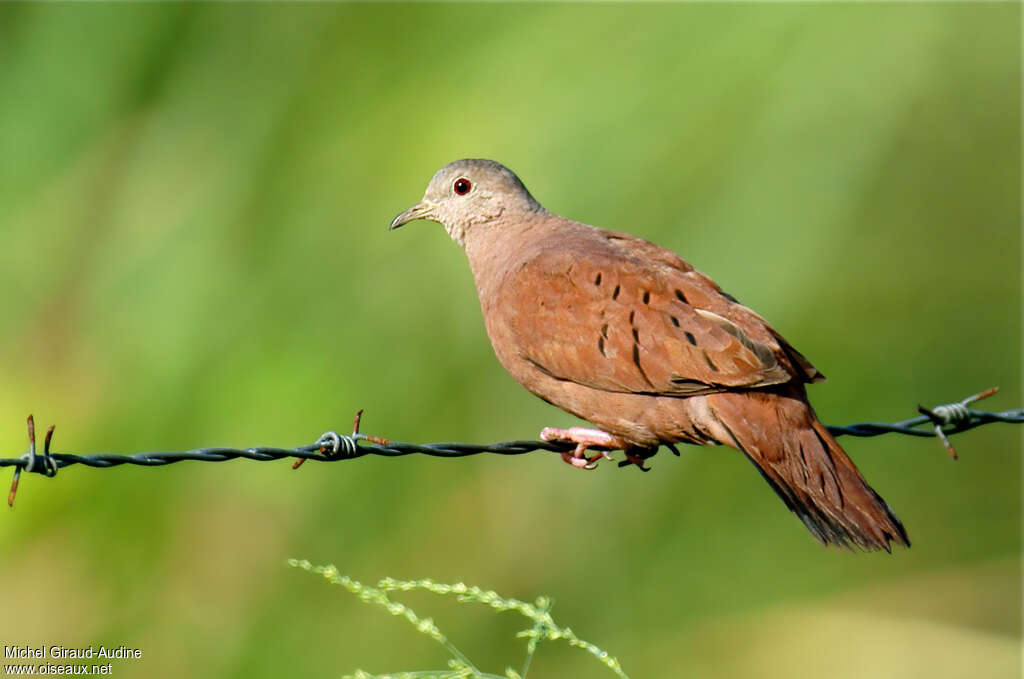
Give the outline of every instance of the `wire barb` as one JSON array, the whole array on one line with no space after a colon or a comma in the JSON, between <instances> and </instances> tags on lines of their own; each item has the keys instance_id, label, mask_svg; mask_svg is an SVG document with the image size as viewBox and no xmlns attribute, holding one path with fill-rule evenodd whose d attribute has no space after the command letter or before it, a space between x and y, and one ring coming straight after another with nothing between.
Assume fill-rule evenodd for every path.
<instances>
[{"instance_id":1,"label":"wire barb","mask_svg":"<svg viewBox=\"0 0 1024 679\"><path fill-rule=\"evenodd\" d=\"M262 461L296 458L295 469L308 459L324 462L354 459L369 455L394 457L417 454L448 458L455 458L484 453L507 455L519 455L541 450L560 454L575 447L573 443L524 440L502 442L485 445L462 443L412 444L359 433L362 409L355 414L352 435L342 435L332 431L325 432L313 443L294 448L254 447L244 449L224 448L204 448L181 452L146 452L124 455L103 453L80 455L49 452L54 426L49 427L44 440L42 456L37 455L33 416L28 417L29 451L19 457L0 459L0 467L15 467L8 505L12 507L22 471L54 476L60 468L76 464L97 468L107 468L128 464L140 466L161 466L186 460L218 462L241 458ZM867 423L826 427L835 436L873 437L888 433L939 438L954 459L958 456L947 436L994 422L1024 423L1024 408L995 413L969 409L970 404L993 395L999 389L994 387L959 401L929 409L919 406L920 416L895 423ZM643 459L653 456L658 450L644 451ZM678 455L676 447L666 444L668 448ZM626 465L635 462L627 457Z\"/></svg>"},{"instance_id":2,"label":"wire barb","mask_svg":"<svg viewBox=\"0 0 1024 679\"><path fill-rule=\"evenodd\" d=\"M13 509L22 470L29 472L37 471L35 467L37 459L34 416L30 414L27 419L27 430L30 447L28 452L16 460L21 463L15 466L10 490L8 496L8 507ZM44 439L43 456L43 469L38 472L50 477L56 476L59 466L50 454L50 446L56 425L51 425L48 429ZM0 466L8 466L1 463Z\"/></svg>"},{"instance_id":3,"label":"wire barb","mask_svg":"<svg viewBox=\"0 0 1024 679\"><path fill-rule=\"evenodd\" d=\"M968 397L959 402L938 406L933 409L928 409L918 404L918 411L930 419L934 426L935 435L941 440L952 459L957 460L958 455L942 428L947 425L951 426L953 431L957 431L957 427L970 420L971 412L967 406L971 403L987 398L997 393L999 388L996 386Z\"/></svg>"},{"instance_id":4,"label":"wire barb","mask_svg":"<svg viewBox=\"0 0 1024 679\"><path fill-rule=\"evenodd\" d=\"M319 452L327 459L351 458L360 456L357 440L366 440L386 446L390 441L377 437L365 435L359 433L361 417L364 411L360 408L355 415L353 425L353 431L351 435L341 435L333 431L327 431L318 438L316 445ZM308 458L301 457L293 463L292 469L296 471Z\"/></svg>"}]
</instances>

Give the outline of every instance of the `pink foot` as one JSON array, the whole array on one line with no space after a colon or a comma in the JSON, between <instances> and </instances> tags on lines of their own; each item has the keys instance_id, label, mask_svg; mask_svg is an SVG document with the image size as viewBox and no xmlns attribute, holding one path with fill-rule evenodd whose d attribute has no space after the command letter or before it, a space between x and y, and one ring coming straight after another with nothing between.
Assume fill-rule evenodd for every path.
<instances>
[{"instance_id":1,"label":"pink foot","mask_svg":"<svg viewBox=\"0 0 1024 679\"><path fill-rule=\"evenodd\" d=\"M562 459L567 463L575 467L583 469L594 469L600 459L613 459L607 451L599 451L599 454L589 457L584 454L588 448L595 446L612 449L622 449L626 446L621 439L604 431L580 427L572 427L568 429L560 429L548 427L541 431L540 438L545 441L567 442L576 444L575 450L562 453Z\"/></svg>"}]
</instances>

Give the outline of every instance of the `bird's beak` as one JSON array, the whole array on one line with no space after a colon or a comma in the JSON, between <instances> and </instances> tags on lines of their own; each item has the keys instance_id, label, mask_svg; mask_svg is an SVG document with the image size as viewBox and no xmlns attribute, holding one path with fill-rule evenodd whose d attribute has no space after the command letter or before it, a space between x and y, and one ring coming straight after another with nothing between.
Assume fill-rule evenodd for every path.
<instances>
[{"instance_id":1,"label":"bird's beak","mask_svg":"<svg viewBox=\"0 0 1024 679\"><path fill-rule=\"evenodd\" d=\"M435 219L433 210L435 206L431 203L429 203L424 200L416 204L398 215L391 223L389 230L393 230L407 223L415 220L424 218L429 219Z\"/></svg>"}]
</instances>

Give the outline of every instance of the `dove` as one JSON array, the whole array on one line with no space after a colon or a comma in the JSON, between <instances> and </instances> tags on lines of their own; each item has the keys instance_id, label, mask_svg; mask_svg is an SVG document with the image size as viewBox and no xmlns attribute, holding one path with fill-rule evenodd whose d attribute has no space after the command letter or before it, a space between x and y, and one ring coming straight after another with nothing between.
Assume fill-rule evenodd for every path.
<instances>
[{"instance_id":1,"label":"dove","mask_svg":"<svg viewBox=\"0 0 1024 679\"><path fill-rule=\"evenodd\" d=\"M905 528L889 506L869 485L817 416L807 399L806 386L825 377L757 313L742 304L676 254L642 238L577 222L545 210L510 169L487 159L463 159L444 166L432 177L421 201L398 215L390 225L391 231L418 218L438 222L466 254L475 281L486 330L500 364L528 391L596 427L543 428L541 439L572 444L562 458L575 467L591 468L611 450L622 449L628 461L640 466L661 447L681 443L730 446L746 455L777 495L821 543L844 548L891 551L891 544L910 546Z\"/></svg>"}]
</instances>

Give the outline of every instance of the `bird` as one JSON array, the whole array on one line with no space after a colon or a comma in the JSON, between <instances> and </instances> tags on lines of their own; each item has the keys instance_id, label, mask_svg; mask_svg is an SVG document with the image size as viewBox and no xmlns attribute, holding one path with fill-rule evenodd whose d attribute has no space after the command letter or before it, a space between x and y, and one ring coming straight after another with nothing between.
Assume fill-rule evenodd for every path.
<instances>
[{"instance_id":1,"label":"bird","mask_svg":"<svg viewBox=\"0 0 1024 679\"><path fill-rule=\"evenodd\" d=\"M675 253L642 238L577 222L546 210L511 170L490 159L462 159L443 166L430 180L422 199L393 219L390 231L418 219L437 221L466 253L475 282L486 330L499 362L518 383L540 398L596 426L542 429L541 439L575 446L562 457L574 467L591 469L612 450L624 450L627 462L641 465L663 445L675 451L674 443L729 446L743 453L792 512L821 544L842 548L891 551L893 545L911 546L901 520L868 483L813 411L805 387L825 377L760 315L747 307Z\"/></svg>"}]
</instances>

